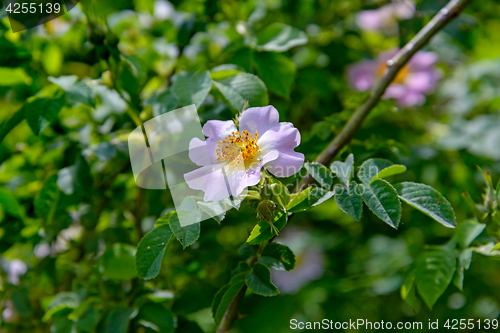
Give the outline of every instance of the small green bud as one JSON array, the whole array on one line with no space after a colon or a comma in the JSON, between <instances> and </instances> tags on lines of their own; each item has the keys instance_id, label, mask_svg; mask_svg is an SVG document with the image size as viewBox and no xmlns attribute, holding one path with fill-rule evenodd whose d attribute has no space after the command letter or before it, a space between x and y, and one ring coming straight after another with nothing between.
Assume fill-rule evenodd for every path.
<instances>
[{"instance_id":1,"label":"small green bud","mask_svg":"<svg viewBox=\"0 0 500 333\"><path fill-rule=\"evenodd\" d=\"M262 200L259 204L257 208L257 211L258 217L270 223L273 221L275 213L276 208L276 204L273 201L269 200Z\"/></svg>"},{"instance_id":2,"label":"small green bud","mask_svg":"<svg viewBox=\"0 0 500 333\"><path fill-rule=\"evenodd\" d=\"M279 231L274 225L273 222L275 214L276 209L276 205L273 201L269 200L262 200L259 204L257 208L257 214L259 218L264 220L268 222L271 228L272 232L276 235L278 235Z\"/></svg>"}]
</instances>

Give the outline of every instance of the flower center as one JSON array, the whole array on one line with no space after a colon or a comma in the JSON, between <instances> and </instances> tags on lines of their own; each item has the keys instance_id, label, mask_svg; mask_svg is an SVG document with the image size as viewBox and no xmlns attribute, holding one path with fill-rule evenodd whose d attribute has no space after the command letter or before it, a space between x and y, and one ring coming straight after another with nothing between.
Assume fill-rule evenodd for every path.
<instances>
[{"instance_id":1,"label":"flower center","mask_svg":"<svg viewBox=\"0 0 500 333\"><path fill-rule=\"evenodd\" d=\"M398 83L400 84L404 82L407 76L410 72L408 65L405 65L398 73L393 81L393 83ZM377 76L379 78L384 75L385 69L386 71L387 66L386 62L384 62L378 67Z\"/></svg>"},{"instance_id":2,"label":"flower center","mask_svg":"<svg viewBox=\"0 0 500 333\"><path fill-rule=\"evenodd\" d=\"M233 167L245 163L245 169L257 155L259 151L259 147L257 143L258 139L258 131L256 131L254 135L245 130L241 132L237 131L226 137L218 142L217 155L217 161L221 161L228 162L229 166Z\"/></svg>"}]
</instances>

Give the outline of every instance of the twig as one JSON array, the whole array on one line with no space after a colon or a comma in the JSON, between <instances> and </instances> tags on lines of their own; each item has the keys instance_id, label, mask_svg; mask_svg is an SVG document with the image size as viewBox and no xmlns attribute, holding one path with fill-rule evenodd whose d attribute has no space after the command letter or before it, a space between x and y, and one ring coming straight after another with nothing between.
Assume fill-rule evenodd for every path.
<instances>
[{"instance_id":1,"label":"twig","mask_svg":"<svg viewBox=\"0 0 500 333\"><path fill-rule=\"evenodd\" d=\"M366 117L377 104L387 88L395 78L400 70L405 66L414 54L424 47L435 34L442 29L466 7L473 0L451 0L445 7L440 10L426 26L391 59L387 63L387 68L384 74L375 86L366 102L358 108L339 134L318 156L316 161L323 164L329 164L341 150L352 138L358 130ZM308 174L299 185L300 190L304 189L310 184L312 177Z\"/></svg>"},{"instance_id":2,"label":"twig","mask_svg":"<svg viewBox=\"0 0 500 333\"><path fill-rule=\"evenodd\" d=\"M232 326L234 322L238 319L239 307L245 295L247 288L246 283L239 291L235 297L233 301L228 308L217 330L217 333L229 333Z\"/></svg>"},{"instance_id":3,"label":"twig","mask_svg":"<svg viewBox=\"0 0 500 333\"><path fill-rule=\"evenodd\" d=\"M382 77L375 86L366 102L358 108L339 134L317 157L316 161L325 164L329 163L352 138L360 127L366 117L379 101L386 89L392 82L398 73L408 62L414 54L425 46L433 36L462 11L473 0L451 0L423 29L390 60L387 63L387 69ZM229 333L234 321L238 318L239 307L244 297L246 290L245 285L238 293L226 312L218 328L217 333ZM299 189L303 189L308 186L312 179L309 174L299 185Z\"/></svg>"},{"instance_id":4,"label":"twig","mask_svg":"<svg viewBox=\"0 0 500 333\"><path fill-rule=\"evenodd\" d=\"M238 319L238 310L241 303L245 295L247 288L246 283L239 291L226 311L217 330L217 333L229 333L230 330L235 320ZM255 257L250 258L248 262L250 267L253 268L254 264L257 262L259 257L267 244L265 243L261 243Z\"/></svg>"}]
</instances>

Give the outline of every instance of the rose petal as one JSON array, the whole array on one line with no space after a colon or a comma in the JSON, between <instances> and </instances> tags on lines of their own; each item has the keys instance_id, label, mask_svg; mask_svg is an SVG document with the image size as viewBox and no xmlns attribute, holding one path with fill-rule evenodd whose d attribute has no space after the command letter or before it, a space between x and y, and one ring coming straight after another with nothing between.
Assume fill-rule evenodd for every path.
<instances>
[{"instance_id":1,"label":"rose petal","mask_svg":"<svg viewBox=\"0 0 500 333\"><path fill-rule=\"evenodd\" d=\"M408 88L404 85L400 84L391 84L386 90L383 96L383 99L394 98L400 98L404 96L408 92Z\"/></svg>"},{"instance_id":2,"label":"rose petal","mask_svg":"<svg viewBox=\"0 0 500 333\"><path fill-rule=\"evenodd\" d=\"M193 138L189 144L189 157L193 163L197 164L198 166L202 166L207 165L212 163L212 159L209 150L207 142L203 141L198 138Z\"/></svg>"},{"instance_id":3,"label":"rose petal","mask_svg":"<svg viewBox=\"0 0 500 333\"><path fill-rule=\"evenodd\" d=\"M424 104L426 99L424 95L416 91L413 91L409 90L405 95L397 99L396 100L397 104L404 107L408 107L422 105Z\"/></svg>"},{"instance_id":4,"label":"rose petal","mask_svg":"<svg viewBox=\"0 0 500 333\"><path fill-rule=\"evenodd\" d=\"M250 108L244 111L241 116L239 121L239 125L240 131L247 131L250 133L254 133L258 130L258 135L261 136L270 128L275 125L279 123L279 112L272 106L267 106L265 107L258 107Z\"/></svg>"},{"instance_id":5,"label":"rose petal","mask_svg":"<svg viewBox=\"0 0 500 333\"><path fill-rule=\"evenodd\" d=\"M394 16L400 19L404 20L413 18L415 14L415 5L413 2L406 0L402 0L404 1L398 1L391 4Z\"/></svg>"},{"instance_id":6,"label":"rose petal","mask_svg":"<svg viewBox=\"0 0 500 333\"><path fill-rule=\"evenodd\" d=\"M351 65L347 68L347 78L349 83L355 90L362 91L367 91L371 89L375 81L377 68L378 67L376 62L372 60L368 60L362 61Z\"/></svg>"},{"instance_id":7,"label":"rose petal","mask_svg":"<svg viewBox=\"0 0 500 333\"><path fill-rule=\"evenodd\" d=\"M284 122L276 125L271 128L264 133L259 139L257 143L262 151L277 149L287 149L292 150L300 144L301 138L300 133L297 128L294 127L292 123Z\"/></svg>"},{"instance_id":8,"label":"rose petal","mask_svg":"<svg viewBox=\"0 0 500 333\"><path fill-rule=\"evenodd\" d=\"M391 49L380 53L377 58L377 63L380 65L378 66L386 65L387 61L393 58L399 51L399 49L397 48L395 49Z\"/></svg>"},{"instance_id":9,"label":"rose petal","mask_svg":"<svg viewBox=\"0 0 500 333\"><path fill-rule=\"evenodd\" d=\"M434 89L439 78L438 72L431 70L427 71L423 71L410 73L407 77L405 83L409 89L421 93L428 93Z\"/></svg>"},{"instance_id":10,"label":"rose petal","mask_svg":"<svg viewBox=\"0 0 500 333\"><path fill-rule=\"evenodd\" d=\"M206 136L218 142L218 141L223 139L232 133L237 131L237 128L232 120L225 121L217 120L210 120L203 126L202 133Z\"/></svg>"},{"instance_id":11,"label":"rose petal","mask_svg":"<svg viewBox=\"0 0 500 333\"><path fill-rule=\"evenodd\" d=\"M204 191L204 201L215 201L224 199L229 197L230 195L225 178L223 164L216 165L207 165L193 171L185 174L184 178L189 187L195 190L200 190Z\"/></svg>"},{"instance_id":12,"label":"rose petal","mask_svg":"<svg viewBox=\"0 0 500 333\"><path fill-rule=\"evenodd\" d=\"M324 272L324 258L322 252L316 249L310 247L298 255L301 259L293 270L289 271L282 271L272 270L272 282L279 288L280 292L291 294L296 292L309 282L320 278Z\"/></svg>"},{"instance_id":13,"label":"rose petal","mask_svg":"<svg viewBox=\"0 0 500 333\"><path fill-rule=\"evenodd\" d=\"M282 178L289 177L299 172L302 167L304 163L304 154L296 152L292 150L293 151L279 151L279 157L275 160L270 162L265 165L265 168L274 175Z\"/></svg>"},{"instance_id":14,"label":"rose petal","mask_svg":"<svg viewBox=\"0 0 500 333\"><path fill-rule=\"evenodd\" d=\"M373 10L369 10L363 11L358 14L356 18L356 22L359 27L364 30L379 30L385 27L395 24L392 9L389 4L389 6L384 6L378 9Z\"/></svg>"},{"instance_id":15,"label":"rose petal","mask_svg":"<svg viewBox=\"0 0 500 333\"><path fill-rule=\"evenodd\" d=\"M266 164L265 167L277 177L288 177L298 172L302 168L304 161L304 155L300 153L295 152L294 148L298 146L301 140L300 133L291 123L279 123L278 125L274 126L265 133L258 141L259 148L264 152L272 150L275 150L279 152L279 157L273 161Z\"/></svg>"},{"instance_id":16,"label":"rose petal","mask_svg":"<svg viewBox=\"0 0 500 333\"><path fill-rule=\"evenodd\" d=\"M412 58L409 63L410 68L411 67L412 71L418 71L427 70L433 67L437 61L438 57L436 53L432 52L422 51L418 51Z\"/></svg>"}]
</instances>

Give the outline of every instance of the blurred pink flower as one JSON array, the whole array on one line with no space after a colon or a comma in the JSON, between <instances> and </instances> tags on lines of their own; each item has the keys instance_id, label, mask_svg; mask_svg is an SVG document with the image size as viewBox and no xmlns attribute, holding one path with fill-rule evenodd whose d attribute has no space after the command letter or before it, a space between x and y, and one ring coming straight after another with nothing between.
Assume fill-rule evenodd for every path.
<instances>
[{"instance_id":1,"label":"blurred pink flower","mask_svg":"<svg viewBox=\"0 0 500 333\"><path fill-rule=\"evenodd\" d=\"M2 261L3 270L7 273L8 281L14 285L19 285L20 281L20 277L24 275L27 271L27 266L25 262L21 260L17 259L14 259L10 261Z\"/></svg>"},{"instance_id":2,"label":"blurred pink flower","mask_svg":"<svg viewBox=\"0 0 500 333\"><path fill-rule=\"evenodd\" d=\"M440 74L435 66L438 58L434 52L418 51L409 62L398 74L391 85L387 89L383 97L385 99L394 98L398 105L405 107L425 104L425 96L433 91L440 78ZM366 60L350 65L347 70L347 78L350 84L355 90L362 91L367 91L372 89L377 79L383 75L387 66L387 61L396 54L398 50L381 53L376 60Z\"/></svg>"},{"instance_id":3,"label":"blurred pink flower","mask_svg":"<svg viewBox=\"0 0 500 333\"><path fill-rule=\"evenodd\" d=\"M5 307L2 313L2 317L5 322L8 323L13 323L19 320L19 314L15 308L13 302L10 300L6 300L5 305Z\"/></svg>"},{"instance_id":4,"label":"blurred pink flower","mask_svg":"<svg viewBox=\"0 0 500 333\"><path fill-rule=\"evenodd\" d=\"M189 147L189 158L201 168L185 174L184 178L190 188L204 191L204 201L213 201L225 199L231 195L236 197L240 195L246 187L255 185L261 180L261 169L264 168L277 177L289 177L296 173L302 168L304 161L304 154L293 151L300 143L300 133L291 123L279 122L279 112L272 106L250 108L244 111L236 122L232 120L225 121L213 120L207 122L203 128L203 134L208 137L205 141L195 138L191 140Z\"/></svg>"},{"instance_id":5,"label":"blurred pink flower","mask_svg":"<svg viewBox=\"0 0 500 333\"><path fill-rule=\"evenodd\" d=\"M358 13L356 20L357 25L364 30L381 30L390 34L396 33L398 28L397 21L400 20L410 19L414 16L415 10L415 6L413 2L408 0L394 0L389 4L374 10L368 10Z\"/></svg>"},{"instance_id":6,"label":"blurred pink flower","mask_svg":"<svg viewBox=\"0 0 500 333\"><path fill-rule=\"evenodd\" d=\"M287 294L291 294L296 292L311 281L321 278L324 272L324 255L320 248L314 242L308 232L295 228L290 227L281 234L276 240L278 242L288 246L294 253L296 257L296 263L295 268L290 271L282 271L272 270L272 281L277 287L281 293Z\"/></svg>"}]
</instances>

